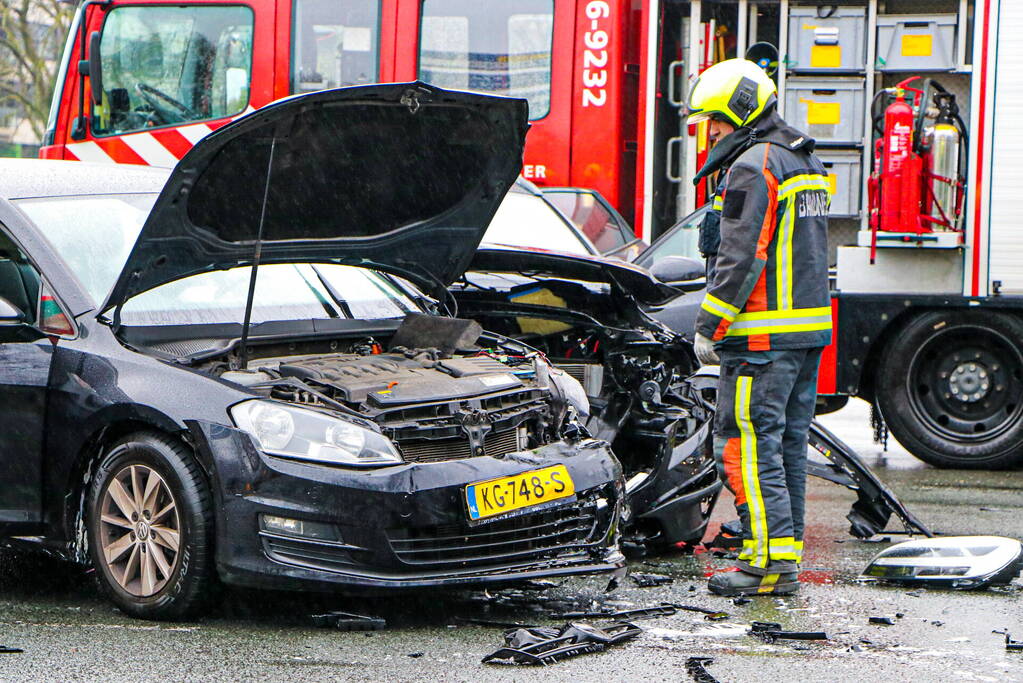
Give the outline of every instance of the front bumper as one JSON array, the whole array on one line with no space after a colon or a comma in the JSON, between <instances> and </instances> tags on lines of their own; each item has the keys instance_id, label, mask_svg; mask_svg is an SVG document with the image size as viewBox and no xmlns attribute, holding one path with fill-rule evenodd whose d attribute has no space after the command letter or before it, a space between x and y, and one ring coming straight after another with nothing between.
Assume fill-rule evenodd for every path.
<instances>
[{"instance_id":1,"label":"front bumper","mask_svg":"<svg viewBox=\"0 0 1023 683\"><path fill-rule=\"evenodd\" d=\"M216 562L221 579L229 584L280 589L388 589L519 582L533 578L611 572L625 566L616 539L623 495L621 469L606 443L599 441L561 442L501 458L479 457L436 463L415 463L370 470L353 470L280 459L257 452L249 435L220 425L195 423L189 425L213 484L216 507ZM557 464L565 465L576 485L576 496L488 522L469 524L464 497L464 485ZM260 530L260 515L271 515L329 525L337 531L337 540L328 541Z\"/></svg>"}]
</instances>

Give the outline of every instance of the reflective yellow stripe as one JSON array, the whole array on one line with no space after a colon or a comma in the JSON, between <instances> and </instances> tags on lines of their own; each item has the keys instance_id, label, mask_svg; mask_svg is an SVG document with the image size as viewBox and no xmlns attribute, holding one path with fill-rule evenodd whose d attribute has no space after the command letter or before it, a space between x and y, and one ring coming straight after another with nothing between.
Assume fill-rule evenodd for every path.
<instances>
[{"instance_id":1,"label":"reflective yellow stripe","mask_svg":"<svg viewBox=\"0 0 1023 683\"><path fill-rule=\"evenodd\" d=\"M726 332L726 336L747 336L759 334L774 334L830 330L832 325L830 306L811 308L774 311L744 312L739 314Z\"/></svg>"},{"instance_id":2,"label":"reflective yellow stripe","mask_svg":"<svg viewBox=\"0 0 1023 683\"><path fill-rule=\"evenodd\" d=\"M778 309L787 310L792 309L793 270L792 265L792 244L795 210L795 199L793 195L787 199L776 242L776 304Z\"/></svg>"},{"instance_id":3,"label":"reflective yellow stripe","mask_svg":"<svg viewBox=\"0 0 1023 683\"><path fill-rule=\"evenodd\" d=\"M713 198L712 209L720 212L723 208L723 197L720 195L718 195Z\"/></svg>"},{"instance_id":4,"label":"reflective yellow stripe","mask_svg":"<svg viewBox=\"0 0 1023 683\"><path fill-rule=\"evenodd\" d=\"M741 433L740 462L744 488L746 492L752 539L755 547L755 553L750 563L754 567L765 568L768 562L768 534L765 508L759 482L757 457L757 438L750 417L752 377L739 376L737 380L734 411L737 425Z\"/></svg>"},{"instance_id":5,"label":"reflective yellow stripe","mask_svg":"<svg viewBox=\"0 0 1023 683\"><path fill-rule=\"evenodd\" d=\"M768 574L763 577L758 588L758 593L772 592L780 576L779 572L778 573Z\"/></svg>"},{"instance_id":6,"label":"reflective yellow stripe","mask_svg":"<svg viewBox=\"0 0 1023 683\"><path fill-rule=\"evenodd\" d=\"M705 301L709 301L734 314L739 314L739 308L724 301L714 296L708 292L705 295Z\"/></svg>"},{"instance_id":7,"label":"reflective yellow stripe","mask_svg":"<svg viewBox=\"0 0 1023 683\"><path fill-rule=\"evenodd\" d=\"M701 308L730 322L734 320L739 311L738 308L727 303L706 292Z\"/></svg>"},{"instance_id":8,"label":"reflective yellow stripe","mask_svg":"<svg viewBox=\"0 0 1023 683\"><path fill-rule=\"evenodd\" d=\"M804 542L800 540L794 542L794 549L796 557L796 562L801 562L803 554Z\"/></svg>"},{"instance_id":9,"label":"reflective yellow stripe","mask_svg":"<svg viewBox=\"0 0 1023 683\"><path fill-rule=\"evenodd\" d=\"M801 174L785 181L778 186L778 202L791 197L798 192L810 190L825 190L830 194L831 187L829 177L818 174Z\"/></svg>"},{"instance_id":10,"label":"reflective yellow stripe","mask_svg":"<svg viewBox=\"0 0 1023 683\"><path fill-rule=\"evenodd\" d=\"M716 306L715 304L705 299L701 305L702 309L712 314L720 317L730 322L735 319L735 314L729 312Z\"/></svg>"}]
</instances>

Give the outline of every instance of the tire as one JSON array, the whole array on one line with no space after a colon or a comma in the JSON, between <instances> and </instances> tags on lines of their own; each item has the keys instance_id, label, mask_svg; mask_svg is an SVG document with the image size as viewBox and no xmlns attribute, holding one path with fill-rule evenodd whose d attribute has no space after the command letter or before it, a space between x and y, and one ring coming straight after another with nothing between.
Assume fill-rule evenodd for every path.
<instances>
[{"instance_id":1,"label":"tire","mask_svg":"<svg viewBox=\"0 0 1023 683\"><path fill-rule=\"evenodd\" d=\"M915 456L936 467L970 469L1009 469L1023 464L1023 345L1023 321L1013 316L979 311L953 310L927 313L912 319L884 351L875 384L880 411L895 437Z\"/></svg>"},{"instance_id":2,"label":"tire","mask_svg":"<svg viewBox=\"0 0 1023 683\"><path fill-rule=\"evenodd\" d=\"M212 500L208 484L188 448L179 442L161 434L140 432L121 439L106 450L91 482L87 500L87 523L90 554L102 591L123 611L133 617L154 620L176 620L195 615L205 608L214 581ZM136 493L144 497L138 504Z\"/></svg>"}]
</instances>

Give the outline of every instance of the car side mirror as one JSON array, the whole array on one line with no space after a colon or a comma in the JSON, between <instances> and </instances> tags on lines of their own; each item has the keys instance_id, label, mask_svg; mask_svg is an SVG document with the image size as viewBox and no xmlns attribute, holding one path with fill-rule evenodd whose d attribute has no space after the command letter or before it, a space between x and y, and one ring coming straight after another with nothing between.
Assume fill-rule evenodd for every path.
<instances>
[{"instance_id":1,"label":"car side mirror","mask_svg":"<svg viewBox=\"0 0 1023 683\"><path fill-rule=\"evenodd\" d=\"M14 326L21 325L26 319L26 314L4 298L0 297L0 326Z\"/></svg>"},{"instance_id":2,"label":"car side mirror","mask_svg":"<svg viewBox=\"0 0 1023 683\"><path fill-rule=\"evenodd\" d=\"M703 279L706 273L705 266L701 261L690 257L678 256L665 256L654 263L650 269L651 274L657 279L663 283L671 285L687 291L698 289L704 286Z\"/></svg>"}]
</instances>

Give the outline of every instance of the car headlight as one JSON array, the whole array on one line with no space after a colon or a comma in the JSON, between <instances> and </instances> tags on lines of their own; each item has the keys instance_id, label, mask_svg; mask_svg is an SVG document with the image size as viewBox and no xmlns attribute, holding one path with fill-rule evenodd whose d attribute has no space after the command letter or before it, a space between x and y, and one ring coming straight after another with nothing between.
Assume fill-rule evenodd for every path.
<instances>
[{"instance_id":1,"label":"car headlight","mask_svg":"<svg viewBox=\"0 0 1023 683\"><path fill-rule=\"evenodd\" d=\"M262 451L272 455L331 464L351 466L377 466L397 464L403 462L391 441L379 433L349 422L313 411L271 401L257 399L236 404L230 408L230 414L236 426L254 437Z\"/></svg>"}]
</instances>

